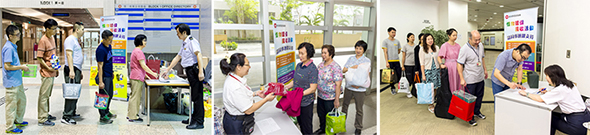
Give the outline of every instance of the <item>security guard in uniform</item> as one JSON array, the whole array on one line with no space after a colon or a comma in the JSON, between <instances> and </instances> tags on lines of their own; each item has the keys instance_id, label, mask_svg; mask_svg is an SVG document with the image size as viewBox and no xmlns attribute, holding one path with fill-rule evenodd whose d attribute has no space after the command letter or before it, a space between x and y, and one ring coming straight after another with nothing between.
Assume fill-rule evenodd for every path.
<instances>
[{"instance_id":1,"label":"security guard in uniform","mask_svg":"<svg viewBox=\"0 0 590 135\"><path fill-rule=\"evenodd\" d=\"M203 89L204 71L204 62L202 59L202 55L199 42L193 37L191 35L190 27L186 24L183 23L176 26L176 30L178 38L183 41L183 45L177 55L172 61L170 65L165 71L160 73L160 76L162 76L169 72L180 61L181 66L185 69L188 80L190 84L192 101L195 102L193 106L194 110L192 115L192 119L183 120L182 123L189 124L186 128L189 129L200 129L204 128L204 113L203 94Z\"/></svg>"}]
</instances>

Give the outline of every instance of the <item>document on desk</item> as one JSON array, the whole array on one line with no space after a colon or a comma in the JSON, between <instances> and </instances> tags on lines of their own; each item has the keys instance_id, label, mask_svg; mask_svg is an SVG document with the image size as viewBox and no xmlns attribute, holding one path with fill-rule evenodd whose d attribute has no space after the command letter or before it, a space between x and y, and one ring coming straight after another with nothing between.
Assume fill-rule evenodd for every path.
<instances>
[{"instance_id":1,"label":"document on desk","mask_svg":"<svg viewBox=\"0 0 590 135\"><path fill-rule=\"evenodd\" d=\"M536 89L528 89L524 90L524 91L531 94L537 94L542 95L544 94L538 93L536 93L540 90ZM520 91L518 88L515 92L517 94L519 94L519 90Z\"/></svg>"},{"instance_id":2,"label":"document on desk","mask_svg":"<svg viewBox=\"0 0 590 135\"><path fill-rule=\"evenodd\" d=\"M280 128L277 123L272 119L274 118L268 118L258 121L256 121L256 125L263 135L269 134L276 131L280 130Z\"/></svg>"}]
</instances>

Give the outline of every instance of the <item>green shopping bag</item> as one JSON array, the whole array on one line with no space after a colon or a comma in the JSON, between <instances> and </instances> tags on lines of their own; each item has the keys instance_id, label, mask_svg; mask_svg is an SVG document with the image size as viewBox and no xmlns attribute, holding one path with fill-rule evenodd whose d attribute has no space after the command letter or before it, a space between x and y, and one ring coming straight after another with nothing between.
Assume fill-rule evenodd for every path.
<instances>
[{"instance_id":1,"label":"green shopping bag","mask_svg":"<svg viewBox=\"0 0 590 135\"><path fill-rule=\"evenodd\" d=\"M37 67L39 66L35 65L26 65L29 69L29 71L23 71L22 77L31 78L36 78L37 72Z\"/></svg>"},{"instance_id":2,"label":"green shopping bag","mask_svg":"<svg viewBox=\"0 0 590 135\"><path fill-rule=\"evenodd\" d=\"M334 108L333 110L326 115L326 127L325 131L326 135L333 135L333 134L346 132L346 114L342 112L338 109Z\"/></svg>"}]
</instances>

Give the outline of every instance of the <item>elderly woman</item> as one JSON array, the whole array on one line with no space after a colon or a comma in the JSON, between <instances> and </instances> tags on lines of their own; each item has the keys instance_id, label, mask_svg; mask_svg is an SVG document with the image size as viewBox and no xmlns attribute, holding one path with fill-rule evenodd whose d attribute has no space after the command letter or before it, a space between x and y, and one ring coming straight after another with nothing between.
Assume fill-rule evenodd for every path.
<instances>
[{"instance_id":1,"label":"elderly woman","mask_svg":"<svg viewBox=\"0 0 590 135\"><path fill-rule=\"evenodd\" d=\"M285 86L287 89L292 88L301 88L304 90L303 95L301 102L300 114L297 118L298 123L302 134L313 134L313 125L312 127L313 119L313 104L316 96L315 94L318 84L318 70L312 59L311 59L315 53L314 47L311 43L303 42L297 48L299 53L298 55L301 62L296 65L295 74L292 82Z\"/></svg>"},{"instance_id":2,"label":"elderly woman","mask_svg":"<svg viewBox=\"0 0 590 135\"><path fill-rule=\"evenodd\" d=\"M364 102L365 92L368 87L357 86L353 85L347 83L345 89L343 105L342 112L351 115L348 113L348 107L351 101L354 97L355 101L356 110L355 125L355 134L360 134L363 127L362 123L363 115L363 108ZM360 64L367 63L371 63L370 59L363 55L368 47L367 43L361 40L356 42L355 46L355 56L348 57L349 58L344 66L343 71L345 74L349 68L353 69L357 69Z\"/></svg>"},{"instance_id":3,"label":"elderly woman","mask_svg":"<svg viewBox=\"0 0 590 135\"><path fill-rule=\"evenodd\" d=\"M320 128L313 133L316 134L324 134L325 130L326 116L329 111L340 106L339 100L339 96L341 92L341 85L343 77L342 72L340 65L333 60L334 55L335 51L333 45L323 45L322 48L321 53L323 61L318 65L319 78L318 89L317 112L320 121Z\"/></svg>"},{"instance_id":4,"label":"elderly woman","mask_svg":"<svg viewBox=\"0 0 590 135\"><path fill-rule=\"evenodd\" d=\"M547 88L540 88L538 93L543 93L543 95L539 95L532 93L527 93L526 91L522 90L519 91L520 94L529 98L535 101L542 102L548 104L558 104L558 105L563 113L552 112L551 129L551 135L554 135L556 130L558 130L566 134L577 135L587 135L587 130L582 124L586 122L590 121L590 112L586 107L584 102L577 88L573 82L567 79L564 70L560 66L556 65L552 65L547 67L544 71L546 78L550 85L555 87L551 90L547 90Z\"/></svg>"},{"instance_id":5,"label":"elderly woman","mask_svg":"<svg viewBox=\"0 0 590 135\"><path fill-rule=\"evenodd\" d=\"M222 59L220 62L220 68L223 74L227 76L223 88L223 100L225 109L225 113L223 117L223 127L226 134L248 134L244 128L243 123L245 119L249 119L253 121L253 113L267 102L273 100L275 96L271 93L265 96L262 91L253 92L247 84L247 79L243 77L248 74L250 67L249 61L243 53L234 53L230 58ZM253 102L256 95L264 99L257 102Z\"/></svg>"}]
</instances>

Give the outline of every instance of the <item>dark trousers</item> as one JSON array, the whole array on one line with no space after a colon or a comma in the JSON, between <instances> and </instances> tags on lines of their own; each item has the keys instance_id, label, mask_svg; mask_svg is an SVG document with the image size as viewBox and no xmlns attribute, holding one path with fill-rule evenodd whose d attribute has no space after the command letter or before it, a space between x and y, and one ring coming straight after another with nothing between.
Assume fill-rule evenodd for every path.
<instances>
[{"instance_id":1,"label":"dark trousers","mask_svg":"<svg viewBox=\"0 0 590 135\"><path fill-rule=\"evenodd\" d=\"M65 99L64 107L63 118L66 118L71 119L72 117L76 112L77 105L78 99ZM65 66L64 71L64 77L65 83L71 83L80 84L82 79L81 70L76 67L74 67L75 78L70 78L69 75L70 71L69 66Z\"/></svg>"},{"instance_id":2,"label":"dark trousers","mask_svg":"<svg viewBox=\"0 0 590 135\"><path fill-rule=\"evenodd\" d=\"M320 128L318 128L322 131L325 131L326 123L326 116L328 113L328 112L332 111L333 108L334 110L334 101L336 100L324 100L320 98L317 98L317 112L320 122Z\"/></svg>"},{"instance_id":3,"label":"dark trousers","mask_svg":"<svg viewBox=\"0 0 590 135\"><path fill-rule=\"evenodd\" d=\"M108 103L107 104L107 108L103 110L102 109L98 109L101 118L102 118L108 114L110 113L110 106L113 95L113 77L103 77L104 89L99 89L99 93L101 94L105 94L109 95ZM99 81L99 79L98 75L95 79L97 83L101 83Z\"/></svg>"},{"instance_id":4,"label":"dark trousers","mask_svg":"<svg viewBox=\"0 0 590 135\"><path fill-rule=\"evenodd\" d=\"M231 115L227 112L226 111L223 117L223 130L224 130L226 134L230 135L235 134L243 134L242 130L242 126L243 120L240 120L236 117L238 116L233 116Z\"/></svg>"},{"instance_id":5,"label":"dark trousers","mask_svg":"<svg viewBox=\"0 0 590 135\"><path fill-rule=\"evenodd\" d=\"M311 134L313 134L313 125L312 127L313 121L313 104L306 106L302 106L300 109L300 116L297 117L297 119L300 129L301 133L306 135Z\"/></svg>"},{"instance_id":6,"label":"dark trousers","mask_svg":"<svg viewBox=\"0 0 590 135\"><path fill-rule=\"evenodd\" d=\"M582 124L582 123L590 121L590 112L586 109L584 113L560 114L562 113L560 113L552 112L551 131L551 135L554 135L556 130L558 130L566 134L573 135L585 135L587 134L587 130Z\"/></svg>"},{"instance_id":7,"label":"dark trousers","mask_svg":"<svg viewBox=\"0 0 590 135\"><path fill-rule=\"evenodd\" d=\"M415 81L414 83L415 70L415 66L404 66L405 70L405 74L410 86L414 85Z\"/></svg>"},{"instance_id":8,"label":"dark trousers","mask_svg":"<svg viewBox=\"0 0 590 135\"><path fill-rule=\"evenodd\" d=\"M390 86L392 91L396 90L395 89L395 84L397 84L398 83L400 78L401 78L401 67L399 62L388 62L390 66L391 67L389 68L394 70L394 75L396 75L397 79L397 80L391 83Z\"/></svg>"},{"instance_id":9,"label":"dark trousers","mask_svg":"<svg viewBox=\"0 0 590 135\"><path fill-rule=\"evenodd\" d=\"M474 115L481 114L480 108L481 110L482 99L484 95L484 89L485 85L484 81L482 81L477 83L471 84L467 84L466 87L466 91L471 94L477 97L475 104L474 111Z\"/></svg>"},{"instance_id":10,"label":"dark trousers","mask_svg":"<svg viewBox=\"0 0 590 135\"><path fill-rule=\"evenodd\" d=\"M192 119L191 119L189 124L193 124L196 123L200 125L203 125L204 121L204 114L203 93L203 82L199 80L198 76L199 72L198 68L198 64L194 64L193 66L185 67L187 73L186 74L190 85L191 93L191 99L194 103L193 108Z\"/></svg>"}]
</instances>

